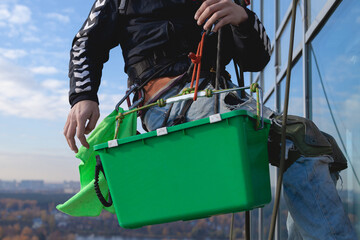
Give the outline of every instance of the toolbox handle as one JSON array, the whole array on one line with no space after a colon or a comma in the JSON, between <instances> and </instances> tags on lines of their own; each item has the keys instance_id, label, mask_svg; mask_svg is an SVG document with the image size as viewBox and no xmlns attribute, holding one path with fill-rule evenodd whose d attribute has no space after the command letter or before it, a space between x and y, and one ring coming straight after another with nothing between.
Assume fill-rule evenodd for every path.
<instances>
[{"instance_id":1,"label":"toolbox handle","mask_svg":"<svg viewBox=\"0 0 360 240\"><path fill-rule=\"evenodd\" d=\"M107 201L102 194L99 185L99 177L100 171L105 175L101 161L100 157L98 154L96 157L95 176L94 186L96 194L98 198L103 205L103 206L108 207L112 206L113 202L110 194L110 189L108 193L109 199L108 201Z\"/></svg>"}]
</instances>

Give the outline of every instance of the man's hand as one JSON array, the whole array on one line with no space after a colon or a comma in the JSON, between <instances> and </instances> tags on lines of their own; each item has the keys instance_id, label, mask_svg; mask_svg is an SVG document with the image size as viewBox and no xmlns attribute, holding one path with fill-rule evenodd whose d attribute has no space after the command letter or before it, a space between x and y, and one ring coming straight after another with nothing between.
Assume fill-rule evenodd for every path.
<instances>
[{"instance_id":1,"label":"man's hand","mask_svg":"<svg viewBox=\"0 0 360 240\"><path fill-rule=\"evenodd\" d=\"M84 147L89 148L89 145L85 138L85 134L89 134L95 127L96 123L100 116L98 104L96 102L89 100L84 100L75 104L70 111L66 123L64 127L64 134L69 146L70 146L71 150L77 153L78 149L75 142L75 134L81 143Z\"/></svg>"},{"instance_id":2,"label":"man's hand","mask_svg":"<svg viewBox=\"0 0 360 240\"><path fill-rule=\"evenodd\" d=\"M204 29L207 30L217 21L218 21L212 31L217 32L221 27L225 25L230 24L237 26L248 19L248 16L244 8L238 5L231 0L205 0L197 11L194 17L198 25L202 25L206 19L208 19L204 26Z\"/></svg>"}]
</instances>

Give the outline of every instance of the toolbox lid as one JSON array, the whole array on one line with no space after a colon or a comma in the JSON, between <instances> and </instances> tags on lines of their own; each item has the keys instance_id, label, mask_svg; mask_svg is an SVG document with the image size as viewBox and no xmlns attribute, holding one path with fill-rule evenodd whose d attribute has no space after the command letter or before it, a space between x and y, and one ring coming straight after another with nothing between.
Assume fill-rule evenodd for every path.
<instances>
[{"instance_id":1,"label":"toolbox lid","mask_svg":"<svg viewBox=\"0 0 360 240\"><path fill-rule=\"evenodd\" d=\"M182 130L207 124L212 123L218 122L230 118L240 116L246 116L257 120L257 116L249 111L240 109L241 110L236 110L220 114L215 114L208 117L177 125L169 127L160 128L156 130L149 132L120 139L115 139L105 143L99 144L94 146L95 151L114 147L131 142L159 136L166 135L173 132ZM264 119L264 124L270 124L270 120L265 118Z\"/></svg>"}]
</instances>

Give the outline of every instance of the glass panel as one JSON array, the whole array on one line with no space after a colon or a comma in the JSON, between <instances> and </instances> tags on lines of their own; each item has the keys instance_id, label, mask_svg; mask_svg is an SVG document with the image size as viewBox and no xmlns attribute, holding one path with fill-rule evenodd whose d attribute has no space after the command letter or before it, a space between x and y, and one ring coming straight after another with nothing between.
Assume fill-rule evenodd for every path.
<instances>
[{"instance_id":1,"label":"glass panel","mask_svg":"<svg viewBox=\"0 0 360 240\"><path fill-rule=\"evenodd\" d=\"M249 72L244 72L244 82L245 86L250 86L251 82L250 83L251 74L253 73Z\"/></svg>"},{"instance_id":2,"label":"glass panel","mask_svg":"<svg viewBox=\"0 0 360 240\"><path fill-rule=\"evenodd\" d=\"M311 53L313 119L320 129L333 135L347 158L349 163L349 168L341 172L342 183L338 183L339 194L343 201L344 207L347 212L352 223L357 231L358 236L360 236L360 210L359 206L360 198L360 184L359 180L360 174L360 127L359 123L360 115L360 97L359 93L360 89L360 32L353 29L359 29L360 25L359 18L360 6L360 2L356 0L341 1L341 3L318 35L312 42L313 51Z\"/></svg>"},{"instance_id":3,"label":"glass panel","mask_svg":"<svg viewBox=\"0 0 360 240\"><path fill-rule=\"evenodd\" d=\"M271 217L273 209L274 200L276 193L276 185L278 177L277 176L277 167L275 167L271 165L269 165L271 183L272 199L271 203L267 205L263 208L263 222L261 230L261 233L263 237L262 239L268 239L269 229L269 228L271 224ZM280 239L288 239L286 225L287 214L288 210L284 199L285 198L281 197L280 204L280 217L278 214L278 219L280 219L280 224L281 228ZM275 95L274 92L265 104L265 106L270 108L274 110L275 108ZM253 217L259 218L258 213L259 215L258 211L256 211L257 215ZM256 237L252 239L261 239ZM257 227L260 225L256 225Z\"/></svg>"},{"instance_id":4,"label":"glass panel","mask_svg":"<svg viewBox=\"0 0 360 240\"><path fill-rule=\"evenodd\" d=\"M287 64L288 54L290 41L291 25L291 19L290 17L290 21L288 21L286 26L280 37L279 42L279 60L280 70L282 70L286 68ZM301 12L302 10L298 4L297 8L296 17L295 27L294 46L294 52L297 48L302 42L302 16Z\"/></svg>"},{"instance_id":5,"label":"glass panel","mask_svg":"<svg viewBox=\"0 0 360 240\"><path fill-rule=\"evenodd\" d=\"M280 71L285 68L286 68L287 64L288 54L289 49L290 33L290 23L289 21L278 41L279 43L278 51L279 51L278 55L279 59L278 63L280 68L279 69Z\"/></svg>"},{"instance_id":6,"label":"glass panel","mask_svg":"<svg viewBox=\"0 0 360 240\"><path fill-rule=\"evenodd\" d=\"M264 1L263 2L263 16L264 14L263 24L265 27L267 33L272 43L275 39L275 21L274 16L275 16L274 12L275 10L274 5L275 1L271 0L266 0Z\"/></svg>"},{"instance_id":7,"label":"glass panel","mask_svg":"<svg viewBox=\"0 0 360 240\"><path fill-rule=\"evenodd\" d=\"M253 6L253 10L257 15L259 18L260 19L261 19L260 4L260 0L253 0L251 1Z\"/></svg>"},{"instance_id":8,"label":"glass panel","mask_svg":"<svg viewBox=\"0 0 360 240\"><path fill-rule=\"evenodd\" d=\"M307 0L308 2L308 20L309 26L312 23L323 7L328 0Z\"/></svg>"},{"instance_id":9,"label":"glass panel","mask_svg":"<svg viewBox=\"0 0 360 240\"><path fill-rule=\"evenodd\" d=\"M289 103L288 114L302 116L304 116L303 95L303 79L302 62L302 58L300 58L292 69L290 87L290 96ZM281 103L281 110L283 113L284 100L285 94L286 80L286 76L281 82L281 95L280 99Z\"/></svg>"},{"instance_id":10,"label":"glass panel","mask_svg":"<svg viewBox=\"0 0 360 240\"><path fill-rule=\"evenodd\" d=\"M226 70L231 76L231 81L236 85L238 85L238 83L233 61L232 61L226 66ZM251 72L244 72L244 86L249 86L250 84L250 78ZM240 75L240 71L239 69L239 73Z\"/></svg>"},{"instance_id":11,"label":"glass panel","mask_svg":"<svg viewBox=\"0 0 360 240\"><path fill-rule=\"evenodd\" d=\"M275 111L275 93L274 91L271 95L271 97L265 102L265 106Z\"/></svg>"},{"instance_id":12,"label":"glass panel","mask_svg":"<svg viewBox=\"0 0 360 240\"><path fill-rule=\"evenodd\" d=\"M281 23L283 18L284 18L285 14L289 7L292 1L293 0L278 0L279 4L279 16L278 16L280 21L278 22ZM268 0L264 0L266 1Z\"/></svg>"},{"instance_id":13,"label":"glass panel","mask_svg":"<svg viewBox=\"0 0 360 240\"><path fill-rule=\"evenodd\" d=\"M270 224L271 222L271 218L276 190L277 174L277 168L271 165L269 165L271 183L272 201L263 208L262 226L259 226L259 210L253 210L252 228L252 239L266 239L268 238ZM280 217L278 214L278 217L280 220L281 231L280 235L280 239L287 239L287 231L286 227L287 211L288 213L287 207L285 201L282 196L280 204ZM275 96L274 92L265 104L265 106L271 109L275 109ZM261 238L260 238L259 233L261 234Z\"/></svg>"},{"instance_id":14,"label":"glass panel","mask_svg":"<svg viewBox=\"0 0 360 240\"><path fill-rule=\"evenodd\" d=\"M271 219L272 215L274 202L276 193L276 185L278 177L277 176L277 170L278 168L271 165L269 165L270 169L271 188L272 194L272 201L263 208L263 223L262 234L263 238L261 239L268 239L269 231L271 223ZM280 214L278 214L278 219L280 219L280 226L281 230L280 235L280 239L288 239L287 232L286 223L288 210L284 199L281 195L279 210ZM260 239L258 238L251 238L254 239Z\"/></svg>"},{"instance_id":15,"label":"glass panel","mask_svg":"<svg viewBox=\"0 0 360 240\"><path fill-rule=\"evenodd\" d=\"M298 45L302 44L303 28L302 18L303 14L303 0L299 0L301 1L298 1L296 13L295 33L294 44L294 50L301 46Z\"/></svg>"},{"instance_id":16,"label":"glass panel","mask_svg":"<svg viewBox=\"0 0 360 240\"><path fill-rule=\"evenodd\" d=\"M255 209L251 210L251 225L250 229L251 233L251 239L260 239L259 234L259 216L260 208Z\"/></svg>"},{"instance_id":17,"label":"glass panel","mask_svg":"<svg viewBox=\"0 0 360 240\"><path fill-rule=\"evenodd\" d=\"M272 55L270 60L265 69L264 70L264 75L263 73L264 79L262 88L264 89L264 94L267 94L270 89L274 87L275 83L275 74L274 59L275 59L273 55Z\"/></svg>"}]
</instances>

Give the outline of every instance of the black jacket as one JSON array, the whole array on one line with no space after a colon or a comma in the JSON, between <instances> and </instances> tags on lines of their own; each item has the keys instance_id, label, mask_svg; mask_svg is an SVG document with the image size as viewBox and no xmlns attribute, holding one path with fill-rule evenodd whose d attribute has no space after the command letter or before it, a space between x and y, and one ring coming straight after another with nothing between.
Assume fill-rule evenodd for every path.
<instances>
[{"instance_id":1,"label":"black jacket","mask_svg":"<svg viewBox=\"0 0 360 240\"><path fill-rule=\"evenodd\" d=\"M181 74L188 68L190 61L186 56L190 51L196 52L196 48L201 36L202 28L197 25L194 19L194 14L203 1L189 0L154 0L150 1L136 0L96 0L87 19L73 41L73 46L70 53L69 75L70 81L69 101L72 106L82 100L89 100L98 101L97 92L99 87L103 65L108 59L110 49L121 44L125 65L125 72L129 75L131 80L140 82L148 77L156 70L169 63L172 59L176 58L176 62L160 73L157 77L166 76L175 76ZM251 11L246 9L249 16L248 20L239 26L228 26L224 28L226 45L224 49L224 62L225 66L232 58L241 65L244 71L261 71L270 59L270 41L263 26L255 14ZM203 59L214 59L216 45L208 44ZM208 60L208 66L212 65L212 61Z\"/></svg>"}]
</instances>

